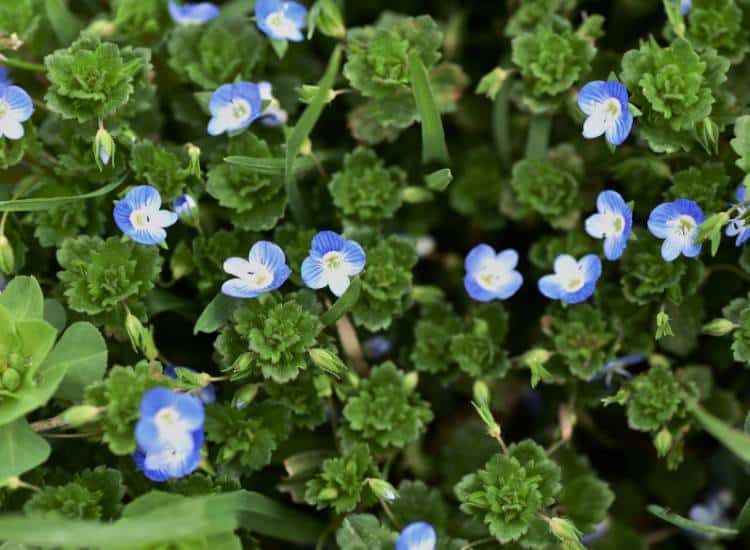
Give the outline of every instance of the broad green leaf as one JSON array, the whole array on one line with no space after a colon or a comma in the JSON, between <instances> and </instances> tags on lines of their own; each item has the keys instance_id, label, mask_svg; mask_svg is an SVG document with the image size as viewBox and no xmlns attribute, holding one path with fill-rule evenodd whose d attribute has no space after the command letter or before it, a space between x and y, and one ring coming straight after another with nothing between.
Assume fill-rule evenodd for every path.
<instances>
[{"instance_id":1,"label":"broad green leaf","mask_svg":"<svg viewBox=\"0 0 750 550\"><path fill-rule=\"evenodd\" d=\"M735 523L735 527L739 532L743 532L747 530L750 526L750 498L748 498L742 508Z\"/></svg>"},{"instance_id":2,"label":"broad green leaf","mask_svg":"<svg viewBox=\"0 0 750 550\"><path fill-rule=\"evenodd\" d=\"M724 528L711 525L703 524L690 520L672 512L658 505L649 505L647 508L650 513L663 520L682 529L685 529L702 534L708 538L713 539L728 537L735 537L738 533L737 529Z\"/></svg>"},{"instance_id":3,"label":"broad green leaf","mask_svg":"<svg viewBox=\"0 0 750 550\"><path fill-rule=\"evenodd\" d=\"M359 278L354 278L345 292L321 317L322 325L329 326L333 324L355 306L359 298L361 289L361 282Z\"/></svg>"},{"instance_id":4,"label":"broad green leaf","mask_svg":"<svg viewBox=\"0 0 750 550\"><path fill-rule=\"evenodd\" d=\"M14 320L33 319L43 319L44 311L44 299L40 286L34 277L22 276L17 276L10 282L6 288L0 295L0 305L5 306Z\"/></svg>"},{"instance_id":5,"label":"broad green leaf","mask_svg":"<svg viewBox=\"0 0 750 550\"><path fill-rule=\"evenodd\" d=\"M723 444L731 451L745 462L750 463L750 435L733 428L708 412L695 402L690 402L688 405L689 410L705 430L711 434Z\"/></svg>"},{"instance_id":6,"label":"broad green leaf","mask_svg":"<svg viewBox=\"0 0 750 550\"><path fill-rule=\"evenodd\" d=\"M64 330L67 323L67 313L63 305L58 301L54 299L45 299L43 303L43 318L60 332Z\"/></svg>"},{"instance_id":7,"label":"broad green leaf","mask_svg":"<svg viewBox=\"0 0 750 550\"><path fill-rule=\"evenodd\" d=\"M424 163L435 161L446 163L450 162L441 118L437 103L429 81L429 77L418 51L414 49L409 56L409 66L412 88L421 121L422 131L422 159Z\"/></svg>"},{"instance_id":8,"label":"broad green leaf","mask_svg":"<svg viewBox=\"0 0 750 550\"><path fill-rule=\"evenodd\" d=\"M424 178L428 188L437 191L444 191L453 180L453 176L451 170L447 168L444 168L431 173Z\"/></svg>"},{"instance_id":9,"label":"broad green leaf","mask_svg":"<svg viewBox=\"0 0 750 550\"><path fill-rule=\"evenodd\" d=\"M284 174L285 166L285 159L277 158L257 158L242 156L229 156L223 159L226 163L238 166L259 174L277 176ZM294 173L315 167L311 159L305 157L296 159L293 166Z\"/></svg>"},{"instance_id":10,"label":"broad green leaf","mask_svg":"<svg viewBox=\"0 0 750 550\"><path fill-rule=\"evenodd\" d=\"M0 481L13 477L17 477L43 463L50 456L50 447L46 440L31 429L25 419L21 418L13 422L0 427Z\"/></svg>"},{"instance_id":11,"label":"broad green leaf","mask_svg":"<svg viewBox=\"0 0 750 550\"><path fill-rule=\"evenodd\" d=\"M107 367L107 359L108 353L106 343L104 339L97 328L88 322L77 322L67 330L56 347L53 351L56 360L67 363L66 373L55 395L60 398L77 401L82 398L84 389L93 382L101 380Z\"/></svg>"},{"instance_id":12,"label":"broad green leaf","mask_svg":"<svg viewBox=\"0 0 750 550\"><path fill-rule=\"evenodd\" d=\"M270 40L272 48L277 55L279 59L283 59L284 55L285 55L289 45L287 40Z\"/></svg>"},{"instance_id":13,"label":"broad green leaf","mask_svg":"<svg viewBox=\"0 0 750 550\"><path fill-rule=\"evenodd\" d=\"M68 45L76 39L82 27L81 23L68 9L64 0L45 0L45 4L47 17L59 42L64 46Z\"/></svg>"},{"instance_id":14,"label":"broad green leaf","mask_svg":"<svg viewBox=\"0 0 750 550\"><path fill-rule=\"evenodd\" d=\"M231 317L234 311L240 304L239 300L229 297L219 293L206 307L196 322L194 329L194 334L198 334L199 332L212 333L220 329Z\"/></svg>"},{"instance_id":15,"label":"broad green leaf","mask_svg":"<svg viewBox=\"0 0 750 550\"><path fill-rule=\"evenodd\" d=\"M45 210L58 207L69 203L101 196L106 194L120 185L124 179L124 178L104 186L92 192L74 196L23 199L4 201L0 201L0 212L27 212Z\"/></svg>"}]
</instances>

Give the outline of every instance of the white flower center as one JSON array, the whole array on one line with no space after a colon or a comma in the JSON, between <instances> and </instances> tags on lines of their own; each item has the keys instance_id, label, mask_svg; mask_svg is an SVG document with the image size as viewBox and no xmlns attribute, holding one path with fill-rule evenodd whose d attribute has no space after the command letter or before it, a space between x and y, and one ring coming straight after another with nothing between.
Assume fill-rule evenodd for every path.
<instances>
[{"instance_id":1,"label":"white flower center","mask_svg":"<svg viewBox=\"0 0 750 550\"><path fill-rule=\"evenodd\" d=\"M238 122L243 120L247 118L252 112L252 108L247 101L241 98L235 98L227 107L233 119Z\"/></svg>"},{"instance_id":2,"label":"white flower center","mask_svg":"<svg viewBox=\"0 0 750 550\"><path fill-rule=\"evenodd\" d=\"M136 230L147 230L151 228L152 224L151 211L145 208L141 208L132 212L130 216L130 221L133 226Z\"/></svg>"},{"instance_id":3,"label":"white flower center","mask_svg":"<svg viewBox=\"0 0 750 550\"><path fill-rule=\"evenodd\" d=\"M333 272L341 270L345 263L344 255L337 251L330 251L325 254L322 259L322 265L326 271L333 271Z\"/></svg>"},{"instance_id":4,"label":"white flower center","mask_svg":"<svg viewBox=\"0 0 750 550\"><path fill-rule=\"evenodd\" d=\"M575 292L581 289L585 283L585 279L582 268L579 265L574 268L558 274L558 279L562 287L568 292Z\"/></svg>"},{"instance_id":5,"label":"white flower center","mask_svg":"<svg viewBox=\"0 0 750 550\"><path fill-rule=\"evenodd\" d=\"M281 12L275 12L266 17L266 24L272 29L275 34L282 36L288 36L295 33L296 27L293 20L287 17Z\"/></svg>"},{"instance_id":6,"label":"white flower center","mask_svg":"<svg viewBox=\"0 0 750 550\"><path fill-rule=\"evenodd\" d=\"M0 100L0 119L4 118L10 109L8 104L5 100L1 99Z\"/></svg>"},{"instance_id":7,"label":"white flower center","mask_svg":"<svg viewBox=\"0 0 750 550\"><path fill-rule=\"evenodd\" d=\"M673 221L673 230L682 238L687 238L692 232L696 228L697 224L693 218L687 215L682 215Z\"/></svg>"},{"instance_id":8,"label":"white flower center","mask_svg":"<svg viewBox=\"0 0 750 550\"><path fill-rule=\"evenodd\" d=\"M619 235L624 231L625 225L625 221L622 215L614 212L605 212L604 217L606 221L607 228L606 235L611 236L615 236Z\"/></svg>"},{"instance_id":9,"label":"white flower center","mask_svg":"<svg viewBox=\"0 0 750 550\"><path fill-rule=\"evenodd\" d=\"M182 423L179 413L173 407L166 407L159 410L154 419L156 425L160 432L173 430L180 427Z\"/></svg>"},{"instance_id":10,"label":"white flower center","mask_svg":"<svg viewBox=\"0 0 750 550\"><path fill-rule=\"evenodd\" d=\"M509 277L509 272L500 268L501 267L493 263L490 263L481 267L476 276L477 283L486 290L495 291L506 283Z\"/></svg>"},{"instance_id":11,"label":"white flower center","mask_svg":"<svg viewBox=\"0 0 750 550\"><path fill-rule=\"evenodd\" d=\"M604 128L610 128L619 118L622 110L620 102L615 98L610 98L598 104L596 111L600 121Z\"/></svg>"},{"instance_id":12,"label":"white flower center","mask_svg":"<svg viewBox=\"0 0 750 550\"><path fill-rule=\"evenodd\" d=\"M273 280L273 275L264 265L257 265L254 270L250 272L243 278L252 289L257 290L265 288L269 286Z\"/></svg>"}]
</instances>

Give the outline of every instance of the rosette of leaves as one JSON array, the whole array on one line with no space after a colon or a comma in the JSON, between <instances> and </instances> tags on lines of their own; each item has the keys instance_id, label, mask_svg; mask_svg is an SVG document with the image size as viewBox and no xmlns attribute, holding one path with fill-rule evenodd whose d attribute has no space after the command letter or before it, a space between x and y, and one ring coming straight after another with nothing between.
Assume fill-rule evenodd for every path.
<instances>
[{"instance_id":1,"label":"rosette of leaves","mask_svg":"<svg viewBox=\"0 0 750 550\"><path fill-rule=\"evenodd\" d=\"M735 0L693 0L692 5L687 17L687 38L697 49L712 48L735 63L739 63L747 53L749 36L746 30L743 11Z\"/></svg>"},{"instance_id":2,"label":"rosette of leaves","mask_svg":"<svg viewBox=\"0 0 750 550\"><path fill-rule=\"evenodd\" d=\"M639 49L626 52L623 58L621 79L628 89L631 101L642 111L643 116L639 118L638 127L654 152L668 153L690 149L694 142L693 134L697 126L713 113L717 103L725 103L728 99L720 89L725 81L730 62L712 49L705 50L699 55L687 40L679 38L666 47L660 47L653 38L640 44ZM714 122L721 122L714 115Z\"/></svg>"},{"instance_id":3,"label":"rosette of leaves","mask_svg":"<svg viewBox=\"0 0 750 550\"><path fill-rule=\"evenodd\" d=\"M184 80L193 82L205 90L213 90L222 84L240 80L251 80L253 70L263 53L263 41L253 25L242 18L228 18L218 17L204 25L180 25L176 27L168 40L169 66Z\"/></svg>"},{"instance_id":4,"label":"rosette of leaves","mask_svg":"<svg viewBox=\"0 0 750 550\"><path fill-rule=\"evenodd\" d=\"M359 505L369 506L375 502L376 498L366 483L367 478L377 476L377 470L369 449L366 444L356 444L340 456L326 459L321 466L321 472L306 483L305 499L308 504L316 506L317 509L332 508L339 514L349 512Z\"/></svg>"},{"instance_id":5,"label":"rosette of leaves","mask_svg":"<svg viewBox=\"0 0 750 550\"><path fill-rule=\"evenodd\" d=\"M722 163L712 162L689 168L674 174L672 184L666 194L669 200L687 197L694 201L706 212L724 210L734 191L729 184L730 180Z\"/></svg>"},{"instance_id":6,"label":"rosette of leaves","mask_svg":"<svg viewBox=\"0 0 750 550\"><path fill-rule=\"evenodd\" d=\"M117 455L131 455L136 449L134 434L135 425L140 415L140 402L145 392L156 387L169 387L171 379L163 375L160 364L142 361L133 367L127 366L116 366L111 369L105 379L90 385L85 389L84 400L86 404L103 407L104 411L98 418L98 423L102 430L102 441L108 445L111 452Z\"/></svg>"},{"instance_id":7,"label":"rosette of leaves","mask_svg":"<svg viewBox=\"0 0 750 550\"><path fill-rule=\"evenodd\" d=\"M183 167L180 158L165 147L155 144L150 141L146 140L136 144L132 149L130 165L138 180L147 182L158 189L164 202L169 202L185 192L185 187L191 177L191 173L187 166Z\"/></svg>"},{"instance_id":8,"label":"rosette of leaves","mask_svg":"<svg viewBox=\"0 0 750 550\"><path fill-rule=\"evenodd\" d=\"M340 210L344 217L356 223L376 224L385 219L391 218L402 203L402 189L406 182L406 173L398 167L386 167L384 163L373 150L359 147L345 156L342 169L332 177L329 187L335 206Z\"/></svg>"},{"instance_id":9,"label":"rosette of leaves","mask_svg":"<svg viewBox=\"0 0 750 550\"><path fill-rule=\"evenodd\" d=\"M294 380L281 384L268 380L265 385L266 390L271 398L282 405L291 412L291 420L294 425L302 428L313 429L325 422L325 402L319 394L316 384L316 377L311 371L304 371Z\"/></svg>"},{"instance_id":10,"label":"rosette of leaves","mask_svg":"<svg viewBox=\"0 0 750 550\"><path fill-rule=\"evenodd\" d=\"M134 91L135 79L137 74L150 66L150 50L127 47L121 49L115 43L101 42L96 36L88 34L83 36L66 49L58 50L44 58L50 86L45 97L48 107L54 112L65 118L74 118L81 122L103 118L113 114L127 103Z\"/></svg>"},{"instance_id":11,"label":"rosette of leaves","mask_svg":"<svg viewBox=\"0 0 750 550\"><path fill-rule=\"evenodd\" d=\"M451 337L450 344L450 355L457 363L460 369L473 378L502 378L507 372L510 367L507 353L502 346L507 330L507 313L499 304L482 304L475 309L467 320L464 329Z\"/></svg>"},{"instance_id":12,"label":"rosette of leaves","mask_svg":"<svg viewBox=\"0 0 750 550\"><path fill-rule=\"evenodd\" d=\"M569 171L559 168L557 164L549 160L522 160L513 165L511 185L515 193L517 202L524 208L540 215L554 227L568 227L577 221L580 200L578 196L579 185L575 176Z\"/></svg>"},{"instance_id":13,"label":"rosette of leaves","mask_svg":"<svg viewBox=\"0 0 750 550\"><path fill-rule=\"evenodd\" d=\"M349 398L343 410L345 424L342 428L342 437L349 446L357 442L366 442L375 450L399 449L417 440L433 417L429 404L421 399L412 386L408 385L404 374L391 361L372 368L369 378L361 381L356 394Z\"/></svg>"},{"instance_id":14,"label":"rosette of leaves","mask_svg":"<svg viewBox=\"0 0 750 550\"><path fill-rule=\"evenodd\" d=\"M512 38L521 34L532 31L544 25L560 25L561 17L556 11L567 11L575 6L576 2L573 0L527 0L519 4L516 10L508 21L504 31L505 35Z\"/></svg>"},{"instance_id":15,"label":"rosette of leaves","mask_svg":"<svg viewBox=\"0 0 750 550\"><path fill-rule=\"evenodd\" d=\"M142 301L148 291L152 289L161 269L162 260L156 247L140 246L131 241L123 241L117 237L111 237L105 240L98 237L82 235L74 239L67 239L57 253L57 259L63 270L58 273L58 278L62 281L69 306L75 311L93 316L92 321L107 322L113 319L101 314L115 314L119 317L124 317L123 304L127 306L136 316L145 310Z\"/></svg>"},{"instance_id":16,"label":"rosette of leaves","mask_svg":"<svg viewBox=\"0 0 750 550\"><path fill-rule=\"evenodd\" d=\"M114 17L113 23L115 30L116 39L132 43L146 44L156 42L160 33L166 30L169 24L169 18L164 3L159 0L117 0L113 5Z\"/></svg>"},{"instance_id":17,"label":"rosette of leaves","mask_svg":"<svg viewBox=\"0 0 750 550\"><path fill-rule=\"evenodd\" d=\"M354 322L372 331L382 330L390 326L393 318L403 312L409 301L413 276L411 270L416 264L417 256L413 244L401 238L393 235L364 246L367 256L367 264L364 271L360 276L362 284L361 294L353 310Z\"/></svg>"},{"instance_id":18,"label":"rosette of leaves","mask_svg":"<svg viewBox=\"0 0 750 550\"><path fill-rule=\"evenodd\" d=\"M456 486L455 491L461 503L461 511L485 523L493 536L502 543L519 540L523 545L523 539L532 525L539 521L538 514L554 503L555 496L561 491L561 471L558 465L547 456L545 450L531 440L526 440L520 443L509 446L507 454L497 454L486 463L478 472L467 475Z\"/></svg>"},{"instance_id":19,"label":"rosette of leaves","mask_svg":"<svg viewBox=\"0 0 750 550\"><path fill-rule=\"evenodd\" d=\"M467 152L461 162L461 169L457 172L455 180L450 187L450 205L454 210L470 219L481 227L488 229L498 229L504 225L505 221L498 211L501 191L506 186L507 180L503 175L498 162L497 154L486 146L471 149Z\"/></svg>"},{"instance_id":20,"label":"rosette of leaves","mask_svg":"<svg viewBox=\"0 0 750 550\"><path fill-rule=\"evenodd\" d=\"M427 306L422 309L421 317L414 326L414 346L411 353L410 358L417 370L433 373L445 372L453 361L450 353L451 343L451 338L462 330L463 326L461 319L454 311L450 304L446 302Z\"/></svg>"},{"instance_id":21,"label":"rosette of leaves","mask_svg":"<svg viewBox=\"0 0 750 550\"><path fill-rule=\"evenodd\" d=\"M272 453L289 435L291 428L289 411L283 405L269 401L265 401L238 408L229 405L217 404L207 408L205 427L207 440L215 444L212 448L216 453L216 461L221 464L237 463L248 473L259 469L270 463Z\"/></svg>"},{"instance_id":22,"label":"rosette of leaves","mask_svg":"<svg viewBox=\"0 0 750 550\"><path fill-rule=\"evenodd\" d=\"M629 394L626 407L626 413L629 426L633 429L641 431L657 431L683 410L686 391L667 366L659 365L639 375L630 382L627 387Z\"/></svg>"},{"instance_id":23,"label":"rosette of leaves","mask_svg":"<svg viewBox=\"0 0 750 550\"><path fill-rule=\"evenodd\" d=\"M287 197L281 176L263 174L249 169L220 162L208 171L206 188L209 193L218 200L220 205L231 210L230 219L236 227L248 230L263 230L272 229L283 215L287 204ZM251 133L247 132L231 138L226 152L226 156L245 156L266 159L274 158L270 148L265 141Z\"/></svg>"},{"instance_id":24,"label":"rosette of leaves","mask_svg":"<svg viewBox=\"0 0 750 550\"><path fill-rule=\"evenodd\" d=\"M750 306L746 305L739 311L736 320L738 327L733 333L733 339L732 346L733 356L736 361L739 361L750 365Z\"/></svg>"}]
</instances>

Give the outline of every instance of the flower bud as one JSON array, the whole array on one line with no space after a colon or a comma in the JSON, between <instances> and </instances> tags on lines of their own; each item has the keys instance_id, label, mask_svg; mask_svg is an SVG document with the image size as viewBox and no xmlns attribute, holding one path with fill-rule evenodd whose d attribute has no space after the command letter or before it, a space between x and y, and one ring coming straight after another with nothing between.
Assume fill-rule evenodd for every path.
<instances>
[{"instance_id":1,"label":"flower bud","mask_svg":"<svg viewBox=\"0 0 750 550\"><path fill-rule=\"evenodd\" d=\"M302 85L296 89L299 99L302 103L309 104L314 100L319 90L319 86L313 85ZM335 90L329 90L324 102L326 104L334 100L337 94Z\"/></svg>"},{"instance_id":2,"label":"flower bud","mask_svg":"<svg viewBox=\"0 0 750 550\"><path fill-rule=\"evenodd\" d=\"M254 355L250 352L245 352L237 358L232 368L236 371L241 372L247 370L251 363Z\"/></svg>"},{"instance_id":3,"label":"flower bud","mask_svg":"<svg viewBox=\"0 0 750 550\"><path fill-rule=\"evenodd\" d=\"M535 348L528 351L522 356L521 360L523 364L527 366L534 365L542 365L546 364L549 359L553 354L549 351L542 348Z\"/></svg>"},{"instance_id":4,"label":"flower bud","mask_svg":"<svg viewBox=\"0 0 750 550\"><path fill-rule=\"evenodd\" d=\"M184 223L195 227L198 223L199 217L199 210L196 202L193 197L187 194L183 194L174 199L172 203L172 207L174 211Z\"/></svg>"},{"instance_id":5,"label":"flower bud","mask_svg":"<svg viewBox=\"0 0 750 550\"><path fill-rule=\"evenodd\" d=\"M403 382L403 386L406 393L409 394L413 392L417 386L419 379L419 374L415 371L407 373L404 377Z\"/></svg>"},{"instance_id":6,"label":"flower bud","mask_svg":"<svg viewBox=\"0 0 750 550\"><path fill-rule=\"evenodd\" d=\"M200 148L189 142L186 146L189 160L188 172L196 177L200 178L202 174L201 170L200 161L201 152Z\"/></svg>"},{"instance_id":7,"label":"flower bud","mask_svg":"<svg viewBox=\"0 0 750 550\"><path fill-rule=\"evenodd\" d=\"M481 404L488 405L490 402L490 394L489 389L486 383L482 380L476 380L473 386L473 393L474 399L478 404L483 405Z\"/></svg>"},{"instance_id":8,"label":"flower bud","mask_svg":"<svg viewBox=\"0 0 750 550\"><path fill-rule=\"evenodd\" d=\"M96 162L100 170L102 170L104 165L108 165L110 161L114 161L115 149L115 143L110 133L105 128L100 127L95 136L93 147L93 151Z\"/></svg>"},{"instance_id":9,"label":"flower bud","mask_svg":"<svg viewBox=\"0 0 750 550\"><path fill-rule=\"evenodd\" d=\"M426 305L435 304L441 301L444 296L444 292L437 286L416 285L412 287L412 297L416 303Z\"/></svg>"},{"instance_id":10,"label":"flower bud","mask_svg":"<svg viewBox=\"0 0 750 550\"><path fill-rule=\"evenodd\" d=\"M10 274L14 271L15 261L14 251L10 242L4 234L0 234L0 271L6 274Z\"/></svg>"},{"instance_id":11,"label":"flower bud","mask_svg":"<svg viewBox=\"0 0 750 550\"><path fill-rule=\"evenodd\" d=\"M659 457L664 457L668 453L672 446L673 438L670 432L666 428L662 428L657 434L654 439L654 445L656 449L657 453Z\"/></svg>"},{"instance_id":12,"label":"flower bud","mask_svg":"<svg viewBox=\"0 0 750 550\"><path fill-rule=\"evenodd\" d=\"M233 407L237 409L242 409L253 401L257 394L259 389L259 384L247 384L236 391L232 403Z\"/></svg>"},{"instance_id":13,"label":"flower bud","mask_svg":"<svg viewBox=\"0 0 750 550\"><path fill-rule=\"evenodd\" d=\"M346 30L341 12L338 6L334 0L318 0L310 10L311 29L314 28L319 29L321 33L327 36L339 39L344 39L346 35Z\"/></svg>"},{"instance_id":14,"label":"flower bud","mask_svg":"<svg viewBox=\"0 0 750 550\"><path fill-rule=\"evenodd\" d=\"M334 488L330 487L322 490L318 493L318 500L323 501L328 501L335 500L338 496L338 491Z\"/></svg>"},{"instance_id":15,"label":"flower bud","mask_svg":"<svg viewBox=\"0 0 750 550\"><path fill-rule=\"evenodd\" d=\"M402 190L402 197L404 202L412 204L422 203L427 202L433 199L434 195L431 191L425 188L416 186L408 186Z\"/></svg>"},{"instance_id":16,"label":"flower bud","mask_svg":"<svg viewBox=\"0 0 750 550\"><path fill-rule=\"evenodd\" d=\"M94 34L102 38L108 38L115 32L116 28L115 23L106 19L100 19L93 22L89 25L85 31L89 33Z\"/></svg>"},{"instance_id":17,"label":"flower bud","mask_svg":"<svg viewBox=\"0 0 750 550\"><path fill-rule=\"evenodd\" d=\"M159 356L154 342L152 330L144 327L138 318L128 311L126 316L125 327L133 348L137 352L143 353L147 359L154 360Z\"/></svg>"},{"instance_id":18,"label":"flower bud","mask_svg":"<svg viewBox=\"0 0 750 550\"><path fill-rule=\"evenodd\" d=\"M573 543L572 548L584 548L579 539L581 533L575 526L573 523L566 519L558 517L554 517L548 520L548 523L550 530L556 538L565 543Z\"/></svg>"},{"instance_id":19,"label":"flower bud","mask_svg":"<svg viewBox=\"0 0 750 550\"><path fill-rule=\"evenodd\" d=\"M0 379L2 383L2 387L6 390L12 392L16 390L20 386L21 382L21 376L19 373L19 371L13 368L8 368L2 372L2 375L0 375Z\"/></svg>"},{"instance_id":20,"label":"flower bud","mask_svg":"<svg viewBox=\"0 0 750 550\"><path fill-rule=\"evenodd\" d=\"M76 427L91 422L95 421L101 413L102 408L89 405L81 405L71 407L65 410L61 415L67 426Z\"/></svg>"},{"instance_id":21,"label":"flower bud","mask_svg":"<svg viewBox=\"0 0 750 550\"><path fill-rule=\"evenodd\" d=\"M321 348L313 348L308 351L310 358L317 367L338 378L347 370L347 366L343 362L336 354L328 350Z\"/></svg>"},{"instance_id":22,"label":"flower bud","mask_svg":"<svg viewBox=\"0 0 750 550\"><path fill-rule=\"evenodd\" d=\"M735 324L728 320L723 318L716 318L703 326L702 333L712 336L723 336L731 332L736 328Z\"/></svg>"},{"instance_id":23,"label":"flower bud","mask_svg":"<svg viewBox=\"0 0 750 550\"><path fill-rule=\"evenodd\" d=\"M399 497L395 488L391 484L384 480L376 478L368 478L367 481L372 491L378 499L392 501Z\"/></svg>"}]
</instances>

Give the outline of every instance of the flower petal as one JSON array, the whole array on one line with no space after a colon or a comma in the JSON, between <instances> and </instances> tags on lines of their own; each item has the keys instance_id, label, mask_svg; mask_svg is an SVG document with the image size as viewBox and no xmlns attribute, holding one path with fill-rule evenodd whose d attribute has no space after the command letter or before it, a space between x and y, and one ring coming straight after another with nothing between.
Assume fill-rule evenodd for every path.
<instances>
[{"instance_id":1,"label":"flower petal","mask_svg":"<svg viewBox=\"0 0 750 550\"><path fill-rule=\"evenodd\" d=\"M518 252L513 249L506 249L498 253L494 261L499 268L504 271L510 271L515 269L518 263L519 257Z\"/></svg>"},{"instance_id":2,"label":"flower petal","mask_svg":"<svg viewBox=\"0 0 750 550\"><path fill-rule=\"evenodd\" d=\"M602 109L596 109L593 113L588 116L584 123L582 134L584 138L589 139L597 138L607 131L607 123L608 119L606 115L606 111Z\"/></svg>"},{"instance_id":3,"label":"flower petal","mask_svg":"<svg viewBox=\"0 0 750 550\"><path fill-rule=\"evenodd\" d=\"M264 265L267 269L273 273L282 266L285 265L286 260L284 252L279 246L272 242L268 241L257 241L252 247L249 254L249 259L250 263L258 263Z\"/></svg>"},{"instance_id":4,"label":"flower petal","mask_svg":"<svg viewBox=\"0 0 750 550\"><path fill-rule=\"evenodd\" d=\"M313 252L320 256L322 256L331 251L343 251L345 244L345 239L340 235L332 231L321 231L314 236L311 243L311 252Z\"/></svg>"},{"instance_id":5,"label":"flower petal","mask_svg":"<svg viewBox=\"0 0 750 550\"><path fill-rule=\"evenodd\" d=\"M599 81L592 81L583 86L579 92L577 99L578 107L587 115L591 115L594 111L597 105L610 97L605 81L597 80Z\"/></svg>"},{"instance_id":6,"label":"flower petal","mask_svg":"<svg viewBox=\"0 0 750 550\"><path fill-rule=\"evenodd\" d=\"M331 291L335 296L340 297L348 288L350 284L350 277L346 272L340 271L329 271L327 275L328 285Z\"/></svg>"},{"instance_id":7,"label":"flower petal","mask_svg":"<svg viewBox=\"0 0 750 550\"><path fill-rule=\"evenodd\" d=\"M362 247L356 241L347 240L342 251L343 255L348 267L347 271L347 275L352 276L359 274L363 270L366 263L366 255Z\"/></svg>"},{"instance_id":8,"label":"flower petal","mask_svg":"<svg viewBox=\"0 0 750 550\"><path fill-rule=\"evenodd\" d=\"M323 268L319 261L311 256L308 256L303 262L301 268L301 275L304 283L308 288L319 289L326 287L328 284Z\"/></svg>"},{"instance_id":9,"label":"flower petal","mask_svg":"<svg viewBox=\"0 0 750 550\"><path fill-rule=\"evenodd\" d=\"M675 236L669 235L664 241L661 248L661 254L663 259L668 262L674 261L682 252L685 245L683 240Z\"/></svg>"},{"instance_id":10,"label":"flower petal","mask_svg":"<svg viewBox=\"0 0 750 550\"><path fill-rule=\"evenodd\" d=\"M0 136L3 136L11 140L16 140L21 139L24 135L24 129L21 123L14 118L7 112L4 117L0 121Z\"/></svg>"},{"instance_id":11,"label":"flower petal","mask_svg":"<svg viewBox=\"0 0 750 550\"><path fill-rule=\"evenodd\" d=\"M496 256L495 250L489 245L482 243L472 248L465 258L465 270L469 273L475 273L480 270L488 263L493 261Z\"/></svg>"},{"instance_id":12,"label":"flower petal","mask_svg":"<svg viewBox=\"0 0 750 550\"><path fill-rule=\"evenodd\" d=\"M541 293L548 298L553 299L559 299L563 291L560 285L558 277L554 275L547 275L538 280L538 287Z\"/></svg>"},{"instance_id":13,"label":"flower petal","mask_svg":"<svg viewBox=\"0 0 750 550\"><path fill-rule=\"evenodd\" d=\"M655 236L662 239L667 237L670 232L670 222L679 215L672 203L663 203L652 210L647 223L649 231Z\"/></svg>"},{"instance_id":14,"label":"flower petal","mask_svg":"<svg viewBox=\"0 0 750 550\"><path fill-rule=\"evenodd\" d=\"M495 298L495 294L487 289L478 284L473 274L467 273L464 278L464 286L467 293L473 299L482 302L487 302L492 300Z\"/></svg>"},{"instance_id":15,"label":"flower petal","mask_svg":"<svg viewBox=\"0 0 750 550\"><path fill-rule=\"evenodd\" d=\"M604 237L609 228L605 218L602 214L596 213L588 217L585 221L585 230L591 237L599 239Z\"/></svg>"},{"instance_id":16,"label":"flower petal","mask_svg":"<svg viewBox=\"0 0 750 550\"><path fill-rule=\"evenodd\" d=\"M574 275L578 270L578 263L573 256L566 254L562 254L555 259L553 267L555 274L564 275Z\"/></svg>"},{"instance_id":17,"label":"flower petal","mask_svg":"<svg viewBox=\"0 0 750 550\"><path fill-rule=\"evenodd\" d=\"M604 250L605 256L608 260L613 261L619 259L622 255L627 245L629 234L629 232L623 232L622 234L605 238L604 245Z\"/></svg>"},{"instance_id":18,"label":"flower petal","mask_svg":"<svg viewBox=\"0 0 750 550\"><path fill-rule=\"evenodd\" d=\"M626 105L612 125L606 128L606 139L611 144L617 146L623 143L629 135L631 131L633 123L633 117Z\"/></svg>"},{"instance_id":19,"label":"flower petal","mask_svg":"<svg viewBox=\"0 0 750 550\"><path fill-rule=\"evenodd\" d=\"M260 295L262 291L248 284L248 283L245 279L235 278L224 282L221 287L221 291L224 295L237 298L254 298Z\"/></svg>"},{"instance_id":20,"label":"flower petal","mask_svg":"<svg viewBox=\"0 0 750 550\"><path fill-rule=\"evenodd\" d=\"M519 290L523 283L523 276L517 271L512 271L505 283L496 289L495 296L502 300L506 299L514 295Z\"/></svg>"},{"instance_id":21,"label":"flower petal","mask_svg":"<svg viewBox=\"0 0 750 550\"><path fill-rule=\"evenodd\" d=\"M601 275L602 271L602 264L600 258L594 254L589 254L581 257L580 263L585 281L597 281Z\"/></svg>"},{"instance_id":22,"label":"flower petal","mask_svg":"<svg viewBox=\"0 0 750 550\"><path fill-rule=\"evenodd\" d=\"M8 86L2 88L2 98L6 101L13 116L18 122L23 122L29 119L34 110L32 99L25 90L18 86Z\"/></svg>"},{"instance_id":23,"label":"flower petal","mask_svg":"<svg viewBox=\"0 0 750 550\"><path fill-rule=\"evenodd\" d=\"M434 529L429 523L420 521L409 524L402 530L396 542L395 550L435 550L437 542L437 535Z\"/></svg>"}]
</instances>

